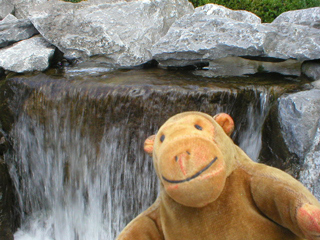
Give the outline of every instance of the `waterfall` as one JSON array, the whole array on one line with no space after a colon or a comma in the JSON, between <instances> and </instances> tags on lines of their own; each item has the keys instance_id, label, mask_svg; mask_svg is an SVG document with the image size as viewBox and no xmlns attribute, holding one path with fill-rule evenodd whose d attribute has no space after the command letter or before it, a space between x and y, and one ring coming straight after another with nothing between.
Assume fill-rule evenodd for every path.
<instances>
[{"instance_id":1,"label":"waterfall","mask_svg":"<svg viewBox=\"0 0 320 240\"><path fill-rule=\"evenodd\" d=\"M254 91L253 93L255 96L256 101L250 102L247 107L247 112L245 118L242 119L242 121L247 121L247 127L241 130L238 125L237 130L239 134L239 147L243 149L251 159L257 161L258 159L261 148L261 134L262 134L261 130L270 107L270 93L268 89L261 89L258 91Z\"/></svg>"},{"instance_id":2,"label":"waterfall","mask_svg":"<svg viewBox=\"0 0 320 240\"><path fill-rule=\"evenodd\" d=\"M249 87L224 87L219 83L185 81L181 82L162 82L149 75L141 82L134 82L135 76L132 72L125 75L131 81L121 79L117 84L114 80L102 81L55 79L40 75L29 78L11 79L13 85L32 89L30 95L17 111L17 118L11 133L14 148L12 153L5 156L10 169L10 173L17 191L21 214L21 226L15 234L15 240L92 240L113 239L130 220L153 203L157 196L158 184L153 168L151 158L145 155L142 148L145 139L156 131L167 118L179 112L191 110L202 111L212 115L222 112L230 113L238 126L232 137L253 159L257 159L261 147L260 132L270 104L273 88L253 85Z\"/></svg>"}]
</instances>

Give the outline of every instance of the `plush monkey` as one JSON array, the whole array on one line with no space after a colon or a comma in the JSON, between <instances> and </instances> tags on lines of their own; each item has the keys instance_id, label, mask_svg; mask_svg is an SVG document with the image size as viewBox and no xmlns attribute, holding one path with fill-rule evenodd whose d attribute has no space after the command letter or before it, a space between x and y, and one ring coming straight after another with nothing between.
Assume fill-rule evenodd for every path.
<instances>
[{"instance_id":1,"label":"plush monkey","mask_svg":"<svg viewBox=\"0 0 320 240\"><path fill-rule=\"evenodd\" d=\"M160 181L161 188L159 196L153 205L130 222L120 234L118 240L221 240L294 240L299 239L320 240L320 205L316 198L299 182L289 175L278 169L254 162L231 140L230 136L234 128L234 122L228 114L222 113L213 117L200 112L185 112L171 117L159 130L157 134L148 138L145 142L144 148L147 153L152 154L155 169Z\"/></svg>"}]
</instances>

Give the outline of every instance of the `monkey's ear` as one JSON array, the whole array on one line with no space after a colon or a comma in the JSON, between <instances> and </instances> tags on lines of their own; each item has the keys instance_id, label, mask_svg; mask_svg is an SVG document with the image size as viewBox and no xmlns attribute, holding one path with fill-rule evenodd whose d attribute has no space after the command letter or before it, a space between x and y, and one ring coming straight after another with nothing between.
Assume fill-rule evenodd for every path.
<instances>
[{"instance_id":1,"label":"monkey's ear","mask_svg":"<svg viewBox=\"0 0 320 240\"><path fill-rule=\"evenodd\" d=\"M229 115L225 113L221 113L219 114L218 114L213 117L216 122L222 127L225 133L229 136L231 135L234 129L234 122L230 115Z\"/></svg>"},{"instance_id":2,"label":"monkey's ear","mask_svg":"<svg viewBox=\"0 0 320 240\"><path fill-rule=\"evenodd\" d=\"M152 135L150 136L145 140L144 145L144 151L150 155L151 156L152 156L153 150L154 142L156 135Z\"/></svg>"}]
</instances>

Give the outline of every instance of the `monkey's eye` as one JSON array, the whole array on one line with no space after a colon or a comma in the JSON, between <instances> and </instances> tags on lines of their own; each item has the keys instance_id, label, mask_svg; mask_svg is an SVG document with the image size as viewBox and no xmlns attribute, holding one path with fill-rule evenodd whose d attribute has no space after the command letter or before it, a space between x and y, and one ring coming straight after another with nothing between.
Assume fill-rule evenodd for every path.
<instances>
[{"instance_id":1,"label":"monkey's eye","mask_svg":"<svg viewBox=\"0 0 320 240\"><path fill-rule=\"evenodd\" d=\"M160 141L163 142L165 139L165 135L163 135L160 137Z\"/></svg>"},{"instance_id":2,"label":"monkey's eye","mask_svg":"<svg viewBox=\"0 0 320 240\"><path fill-rule=\"evenodd\" d=\"M199 125L195 124L197 125L194 125L195 128L199 130L200 130L204 129Z\"/></svg>"}]
</instances>

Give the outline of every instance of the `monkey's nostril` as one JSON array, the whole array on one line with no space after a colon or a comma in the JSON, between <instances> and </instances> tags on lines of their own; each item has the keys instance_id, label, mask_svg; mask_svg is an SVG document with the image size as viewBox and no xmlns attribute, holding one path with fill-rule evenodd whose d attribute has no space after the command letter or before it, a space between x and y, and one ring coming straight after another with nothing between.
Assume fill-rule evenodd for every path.
<instances>
[{"instance_id":1,"label":"monkey's nostril","mask_svg":"<svg viewBox=\"0 0 320 240\"><path fill-rule=\"evenodd\" d=\"M188 151L185 152L189 155L190 155L192 154Z\"/></svg>"},{"instance_id":2,"label":"monkey's nostril","mask_svg":"<svg viewBox=\"0 0 320 240\"><path fill-rule=\"evenodd\" d=\"M175 161L178 161L178 156L175 156Z\"/></svg>"}]
</instances>

